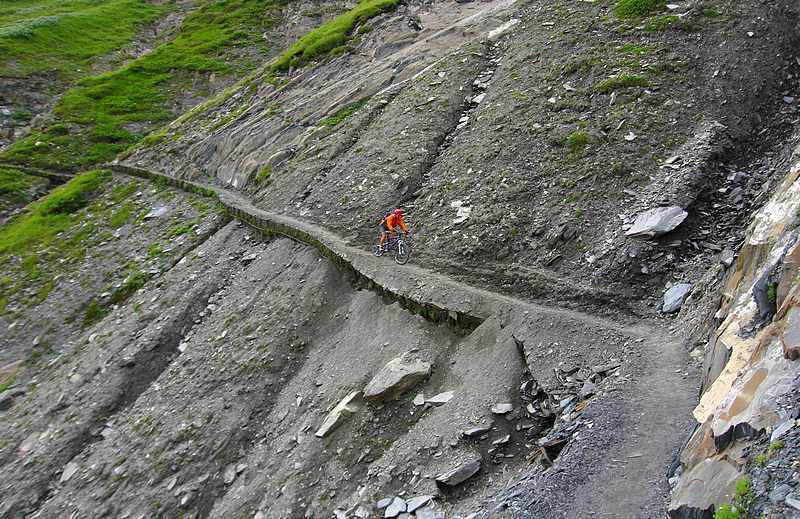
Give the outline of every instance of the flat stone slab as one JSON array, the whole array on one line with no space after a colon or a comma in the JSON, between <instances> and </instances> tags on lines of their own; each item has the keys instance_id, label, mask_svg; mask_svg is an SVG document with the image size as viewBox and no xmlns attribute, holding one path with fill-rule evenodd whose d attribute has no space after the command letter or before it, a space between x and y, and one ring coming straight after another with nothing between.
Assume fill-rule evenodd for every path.
<instances>
[{"instance_id":1,"label":"flat stone slab","mask_svg":"<svg viewBox=\"0 0 800 519\"><path fill-rule=\"evenodd\" d=\"M513 409L513 404L509 403L497 403L491 407L491 413L498 415L502 415L510 413Z\"/></svg>"},{"instance_id":2,"label":"flat stone slab","mask_svg":"<svg viewBox=\"0 0 800 519\"><path fill-rule=\"evenodd\" d=\"M462 434L467 437L478 437L484 434L489 432L493 426L493 421L485 425L481 425L470 428L463 431Z\"/></svg>"},{"instance_id":3,"label":"flat stone slab","mask_svg":"<svg viewBox=\"0 0 800 519\"><path fill-rule=\"evenodd\" d=\"M438 394L430 398L426 399L425 398L425 402L433 405L442 405L448 402L452 399L454 395L454 391L447 391Z\"/></svg>"},{"instance_id":4,"label":"flat stone slab","mask_svg":"<svg viewBox=\"0 0 800 519\"><path fill-rule=\"evenodd\" d=\"M420 496L414 497L410 499L406 502L407 507L406 510L407 513L412 513L423 506L430 502L434 497L430 495L426 495L424 496Z\"/></svg>"},{"instance_id":5,"label":"flat stone slab","mask_svg":"<svg viewBox=\"0 0 800 519\"><path fill-rule=\"evenodd\" d=\"M667 313L673 313L679 311L685 301L691 292L693 285L688 283L681 283L674 285L666 291L663 297L662 312Z\"/></svg>"},{"instance_id":6,"label":"flat stone slab","mask_svg":"<svg viewBox=\"0 0 800 519\"><path fill-rule=\"evenodd\" d=\"M358 411L359 407L356 401L360 394L360 391L354 391L349 394L331 410L315 434L316 437L322 438L326 436L342 423L345 419Z\"/></svg>"},{"instance_id":7,"label":"flat stone slab","mask_svg":"<svg viewBox=\"0 0 800 519\"><path fill-rule=\"evenodd\" d=\"M448 486L457 486L475 475L481 469L481 459L476 457L466 461L458 466L437 476L435 480L438 483Z\"/></svg>"},{"instance_id":8,"label":"flat stone slab","mask_svg":"<svg viewBox=\"0 0 800 519\"><path fill-rule=\"evenodd\" d=\"M407 505L403 499L399 497L395 497L392 501L386 508L384 514L384 518L393 518L398 516L402 513L406 511Z\"/></svg>"},{"instance_id":9,"label":"flat stone slab","mask_svg":"<svg viewBox=\"0 0 800 519\"><path fill-rule=\"evenodd\" d=\"M650 238L668 233L678 227L687 217L688 213L678 206L670 206L651 209L638 214L631 228L626 231L625 235L631 237L643 237Z\"/></svg>"}]
</instances>

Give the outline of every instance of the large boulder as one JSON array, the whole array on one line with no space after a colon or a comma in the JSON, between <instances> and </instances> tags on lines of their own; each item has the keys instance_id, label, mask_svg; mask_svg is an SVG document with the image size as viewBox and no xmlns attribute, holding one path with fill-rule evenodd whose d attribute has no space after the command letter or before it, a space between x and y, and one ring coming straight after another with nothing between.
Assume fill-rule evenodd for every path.
<instances>
[{"instance_id":1,"label":"large boulder","mask_svg":"<svg viewBox=\"0 0 800 519\"><path fill-rule=\"evenodd\" d=\"M364 389L364 397L369 400L378 400L395 398L429 376L431 372L431 364L421 360L411 358L407 354L390 361L374 376Z\"/></svg>"}]
</instances>

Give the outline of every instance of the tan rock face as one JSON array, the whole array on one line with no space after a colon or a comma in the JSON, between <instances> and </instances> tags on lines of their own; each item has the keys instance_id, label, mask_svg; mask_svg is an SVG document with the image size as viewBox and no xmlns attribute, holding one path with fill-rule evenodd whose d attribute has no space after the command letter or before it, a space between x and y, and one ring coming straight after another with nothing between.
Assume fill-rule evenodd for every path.
<instances>
[{"instance_id":1,"label":"tan rock face","mask_svg":"<svg viewBox=\"0 0 800 519\"><path fill-rule=\"evenodd\" d=\"M760 315L759 303L755 295L759 284L779 265L785 265L784 274L776 288L776 303L785 303L793 281L800 255L790 238L800 204L800 182L796 181L800 173L800 162L792 168L772 199L755 215L735 270L729 277L724 290L721 313L726 317L716 333L717 349L726 348L730 353L728 362L720 373L710 373L705 385L706 389L700 403L694 411L694 415L698 422L702 423L712 416L725 399L740 374L763 355L766 334L776 332L765 330L756 335L744 333Z\"/></svg>"},{"instance_id":2,"label":"tan rock face","mask_svg":"<svg viewBox=\"0 0 800 519\"><path fill-rule=\"evenodd\" d=\"M364 390L364 398L371 400L376 400L396 398L415 385L429 376L431 372L431 364L420 360L411 359L405 356L393 359L382 368L367 385Z\"/></svg>"},{"instance_id":3,"label":"tan rock face","mask_svg":"<svg viewBox=\"0 0 800 519\"><path fill-rule=\"evenodd\" d=\"M669 511L671 517L710 517L717 505L731 502L736 481L741 477L744 466L742 454L752 435L770 431L782 422L776 401L793 388L792 382L800 372L800 363L793 361L800 357L800 248L795 227L800 200L800 162L792 168L774 196L755 216L735 268L729 276L724 289L722 304L717 316L724 319L709 342L712 346L706 353L707 377L704 384L705 391L693 413L696 420L701 424L687 444L681 456L683 474L674 491Z\"/></svg>"}]
</instances>

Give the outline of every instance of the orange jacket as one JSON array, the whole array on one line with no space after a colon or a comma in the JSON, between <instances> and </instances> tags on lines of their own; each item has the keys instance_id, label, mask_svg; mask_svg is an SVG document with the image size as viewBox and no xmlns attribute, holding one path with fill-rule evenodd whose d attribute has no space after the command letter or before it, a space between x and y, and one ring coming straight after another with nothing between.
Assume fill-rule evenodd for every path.
<instances>
[{"instance_id":1,"label":"orange jacket","mask_svg":"<svg viewBox=\"0 0 800 519\"><path fill-rule=\"evenodd\" d=\"M402 216L398 216L393 213L386 218L386 225L388 229L392 230L396 227L399 226L404 232L408 232L408 228L405 223Z\"/></svg>"}]
</instances>

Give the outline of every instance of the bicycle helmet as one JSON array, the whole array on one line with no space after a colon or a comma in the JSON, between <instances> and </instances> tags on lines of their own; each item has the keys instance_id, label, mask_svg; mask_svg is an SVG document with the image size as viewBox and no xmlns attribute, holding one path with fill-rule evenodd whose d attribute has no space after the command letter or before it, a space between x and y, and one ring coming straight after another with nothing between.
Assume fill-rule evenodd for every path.
<instances>
[{"instance_id":1,"label":"bicycle helmet","mask_svg":"<svg viewBox=\"0 0 800 519\"><path fill-rule=\"evenodd\" d=\"M403 214L403 210L398 208L393 211L394 215L398 216L402 216Z\"/></svg>"}]
</instances>

